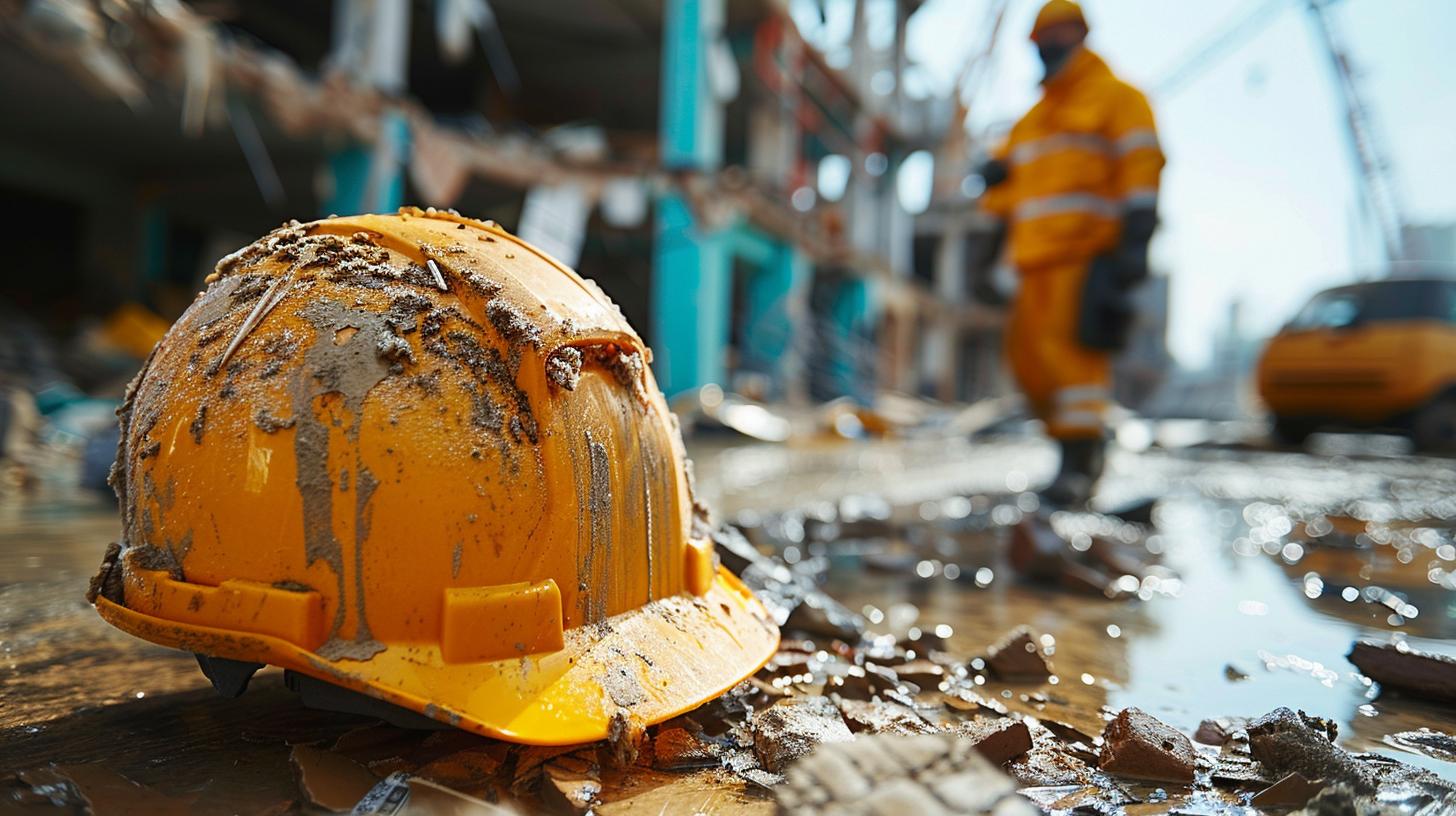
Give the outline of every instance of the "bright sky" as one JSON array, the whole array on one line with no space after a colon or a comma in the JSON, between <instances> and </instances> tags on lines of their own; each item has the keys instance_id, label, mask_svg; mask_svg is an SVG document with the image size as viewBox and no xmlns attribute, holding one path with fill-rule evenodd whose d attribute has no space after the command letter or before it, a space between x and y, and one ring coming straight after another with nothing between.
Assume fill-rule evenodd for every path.
<instances>
[{"instance_id":1,"label":"bright sky","mask_svg":"<svg viewBox=\"0 0 1456 816\"><path fill-rule=\"evenodd\" d=\"M1378 257L1378 237L1366 227L1356 228L1355 173L1331 67L1302 0L1288 0L1267 24L1169 97L1152 99L1168 160L1160 206L1163 224L1153 250L1155 266L1173 277L1169 343L1181 362L1195 366L1208 362L1213 333L1225 322L1229 303L1242 300L1245 332L1260 336L1272 333L1311 293L1369 270ZM1340 0L1334 10L1377 127L1390 157L1409 222L1456 221L1456 7L1453 0ZM1272 0L1083 0L1092 26L1091 44L1126 79L1148 91L1216 33ZM1041 0L1013 0L996 54L994 70L972 108L972 129L1015 118L1036 100L1040 66L1025 36ZM938 90L947 89L968 51L985 39L981 28L990 0L930 0L912 19L908 37L912 58L924 64Z\"/></svg>"}]
</instances>

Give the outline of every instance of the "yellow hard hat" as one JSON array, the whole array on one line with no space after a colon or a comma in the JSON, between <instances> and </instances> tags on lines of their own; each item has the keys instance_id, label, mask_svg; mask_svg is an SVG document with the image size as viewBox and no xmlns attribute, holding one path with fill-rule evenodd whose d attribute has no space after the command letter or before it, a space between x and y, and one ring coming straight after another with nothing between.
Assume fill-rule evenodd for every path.
<instances>
[{"instance_id":1,"label":"yellow hard hat","mask_svg":"<svg viewBox=\"0 0 1456 816\"><path fill-rule=\"evenodd\" d=\"M1046 28L1055 25L1070 22L1080 23L1084 28L1088 27L1083 11L1079 3L1069 0L1049 0L1038 12L1029 38L1035 42Z\"/></svg>"},{"instance_id":2,"label":"yellow hard hat","mask_svg":"<svg viewBox=\"0 0 1456 816\"><path fill-rule=\"evenodd\" d=\"M778 630L757 598L717 563L676 424L646 364L651 354L612 302L592 283L499 227L450 213L405 209L397 215L366 215L287 225L221 261L205 290L161 341L127 395L115 481L123 512L123 541L109 549L91 595L102 618L137 637L199 654L201 664L269 664L484 735L531 744L573 744L665 720L717 696L760 668L778 647Z\"/></svg>"}]
</instances>

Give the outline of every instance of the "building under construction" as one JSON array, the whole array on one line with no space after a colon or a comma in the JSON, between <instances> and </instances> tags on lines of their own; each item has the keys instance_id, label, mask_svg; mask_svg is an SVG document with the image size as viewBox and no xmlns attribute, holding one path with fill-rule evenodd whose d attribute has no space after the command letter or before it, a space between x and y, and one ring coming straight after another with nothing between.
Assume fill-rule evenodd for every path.
<instances>
[{"instance_id":1,"label":"building under construction","mask_svg":"<svg viewBox=\"0 0 1456 816\"><path fill-rule=\"evenodd\" d=\"M905 29L916 0L854 3L848 37L823 49L811 44L782 0L674 0L670 2L494 2L152 3L35 2L7 7L0 90L8 121L1 175L10 224L36 238L16 267L45 273L8 276L3 297L17 309L63 332L130 302L170 320L190 301L215 259L285 219L432 205L497 220L600 283L655 350L654 367L669 397L712 383L764 400L808 402L848 396L867 403L880 387L951 400L999 391L998 314L969 304L962 249L971 215L958 181L970 168L962 138L951 156L943 148L959 109L952 98L911 98L905 93ZM935 208L917 222L896 197L898 171L907 155L942 152Z\"/></svg>"}]
</instances>

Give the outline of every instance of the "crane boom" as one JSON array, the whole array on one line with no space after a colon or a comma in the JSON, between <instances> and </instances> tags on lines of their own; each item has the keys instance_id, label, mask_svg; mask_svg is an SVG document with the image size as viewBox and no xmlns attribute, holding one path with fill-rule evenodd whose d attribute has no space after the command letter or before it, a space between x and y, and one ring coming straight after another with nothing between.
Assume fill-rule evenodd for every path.
<instances>
[{"instance_id":1,"label":"crane boom","mask_svg":"<svg viewBox=\"0 0 1456 816\"><path fill-rule=\"evenodd\" d=\"M1361 198L1382 233L1387 262L1402 261L1404 254L1402 229L1403 215L1389 162L1375 130L1335 22L1328 13L1329 0L1307 0L1311 18L1331 60L1336 77L1336 83L1346 114L1346 129L1361 190Z\"/></svg>"}]
</instances>

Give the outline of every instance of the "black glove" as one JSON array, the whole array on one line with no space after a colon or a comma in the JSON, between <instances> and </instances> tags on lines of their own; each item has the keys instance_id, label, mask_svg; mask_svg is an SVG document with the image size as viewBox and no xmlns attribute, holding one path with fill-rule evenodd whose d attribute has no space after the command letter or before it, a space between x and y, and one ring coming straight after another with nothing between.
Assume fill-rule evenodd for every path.
<instances>
[{"instance_id":1,"label":"black glove","mask_svg":"<svg viewBox=\"0 0 1456 816\"><path fill-rule=\"evenodd\" d=\"M1004 161L997 159L989 159L981 164L976 172L983 180L985 187L989 189L1005 182L1009 177L1009 167Z\"/></svg>"},{"instance_id":2,"label":"black glove","mask_svg":"<svg viewBox=\"0 0 1456 816\"><path fill-rule=\"evenodd\" d=\"M1136 317L1131 292L1148 277L1148 245L1157 223L1156 211L1150 208L1130 209L1124 216L1120 242L1113 251L1096 257L1089 267L1082 297L1078 328L1078 341L1090 348L1118 352L1125 347Z\"/></svg>"},{"instance_id":3,"label":"black glove","mask_svg":"<svg viewBox=\"0 0 1456 816\"><path fill-rule=\"evenodd\" d=\"M988 232L974 232L966 237L964 247L968 275L972 296L976 301L988 306L1003 306L1007 301L1007 297L995 287L992 277L995 261L999 256L1005 241L1007 230L1004 224L1000 224Z\"/></svg>"},{"instance_id":4,"label":"black glove","mask_svg":"<svg viewBox=\"0 0 1456 816\"><path fill-rule=\"evenodd\" d=\"M1081 297L1077 334L1079 342L1088 348L1109 351L1119 351L1126 346L1135 315L1130 293L1131 287L1126 282L1128 272L1115 254L1104 254L1094 259L1089 266Z\"/></svg>"},{"instance_id":5,"label":"black glove","mask_svg":"<svg viewBox=\"0 0 1456 816\"><path fill-rule=\"evenodd\" d=\"M1127 211L1124 215L1120 243L1111 255L1118 268L1117 279L1125 289L1131 289L1146 279L1149 273L1148 258L1148 246L1157 224L1156 211L1150 208L1138 208Z\"/></svg>"}]
</instances>

